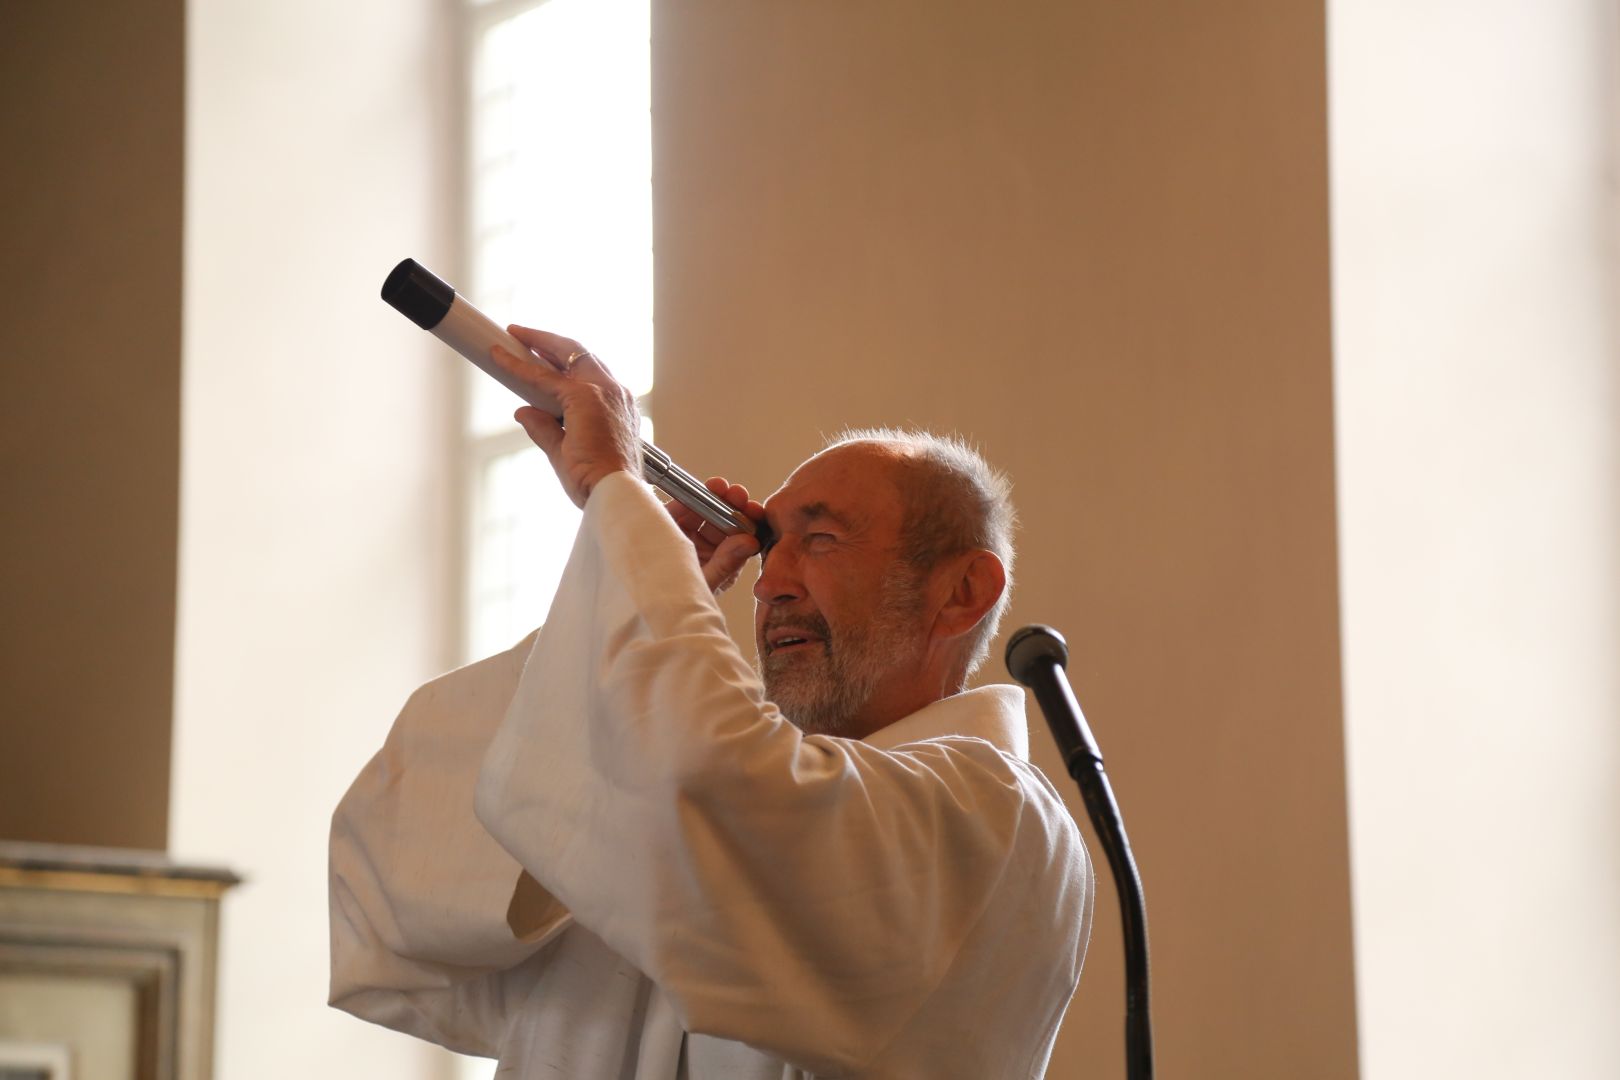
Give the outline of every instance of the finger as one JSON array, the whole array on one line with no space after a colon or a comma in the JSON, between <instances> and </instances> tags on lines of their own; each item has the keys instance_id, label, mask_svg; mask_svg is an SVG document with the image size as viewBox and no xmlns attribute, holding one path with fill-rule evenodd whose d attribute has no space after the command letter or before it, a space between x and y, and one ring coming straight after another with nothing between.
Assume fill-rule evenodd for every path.
<instances>
[{"instance_id":1,"label":"finger","mask_svg":"<svg viewBox=\"0 0 1620 1080\"><path fill-rule=\"evenodd\" d=\"M711 588L719 588L735 579L748 560L760 550L756 538L746 534L736 534L728 537L719 545L704 567L705 577Z\"/></svg>"},{"instance_id":2,"label":"finger","mask_svg":"<svg viewBox=\"0 0 1620 1080\"><path fill-rule=\"evenodd\" d=\"M553 460L562 443L564 436L563 428L554 417L533 406L524 406L515 411L514 418L523 428L533 442Z\"/></svg>"},{"instance_id":3,"label":"finger","mask_svg":"<svg viewBox=\"0 0 1620 1080\"><path fill-rule=\"evenodd\" d=\"M746 487L742 485L729 483L724 477L709 477L705 486L713 493L737 509L746 512L750 501Z\"/></svg>"},{"instance_id":4,"label":"finger","mask_svg":"<svg viewBox=\"0 0 1620 1080\"><path fill-rule=\"evenodd\" d=\"M491 356L498 366L527 384L535 386L560 401L562 393L569 384L569 380L561 373L531 359L525 360L515 356L503 347L496 345L491 348Z\"/></svg>"},{"instance_id":5,"label":"finger","mask_svg":"<svg viewBox=\"0 0 1620 1080\"><path fill-rule=\"evenodd\" d=\"M711 477L705 482L709 490L755 521L765 521L767 513L762 504L749 498L746 487L739 484L731 484L722 477Z\"/></svg>"},{"instance_id":6,"label":"finger","mask_svg":"<svg viewBox=\"0 0 1620 1080\"><path fill-rule=\"evenodd\" d=\"M676 500L672 500L666 504L666 509L679 528L689 536L696 533L703 522L702 518L695 511Z\"/></svg>"},{"instance_id":7,"label":"finger","mask_svg":"<svg viewBox=\"0 0 1620 1080\"><path fill-rule=\"evenodd\" d=\"M547 359L559 370L568 356L576 352L584 351L584 346L577 341L549 332L512 323L507 329L515 338Z\"/></svg>"},{"instance_id":8,"label":"finger","mask_svg":"<svg viewBox=\"0 0 1620 1080\"><path fill-rule=\"evenodd\" d=\"M604 380L616 382L607 366L597 356L576 340L549 332L512 323L507 331L550 361L556 369L574 374L581 374L600 382ZM575 357L572 365L568 363L570 357Z\"/></svg>"},{"instance_id":9,"label":"finger","mask_svg":"<svg viewBox=\"0 0 1620 1080\"><path fill-rule=\"evenodd\" d=\"M701 563L706 561L713 551L717 542L723 536L712 538L703 531L707 522L695 511L676 500L672 500L665 504L665 508L680 530L693 545Z\"/></svg>"},{"instance_id":10,"label":"finger","mask_svg":"<svg viewBox=\"0 0 1620 1080\"><path fill-rule=\"evenodd\" d=\"M563 354L564 357L577 354L570 370L572 374L595 382L617 384L617 380L604 362L596 354L579 346L574 350Z\"/></svg>"}]
</instances>

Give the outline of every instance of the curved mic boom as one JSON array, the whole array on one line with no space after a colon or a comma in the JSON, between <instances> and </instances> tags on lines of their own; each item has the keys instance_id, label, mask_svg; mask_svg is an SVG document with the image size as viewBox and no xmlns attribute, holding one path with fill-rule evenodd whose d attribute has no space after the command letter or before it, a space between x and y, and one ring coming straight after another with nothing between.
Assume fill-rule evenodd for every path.
<instances>
[{"instance_id":1,"label":"curved mic boom","mask_svg":"<svg viewBox=\"0 0 1620 1080\"><path fill-rule=\"evenodd\" d=\"M1033 624L1018 630L1009 640L1005 658L1010 675L1033 691L1068 770L1079 786L1092 824L1108 859L1117 889L1125 942L1126 990L1126 1056L1128 1080L1150 1080L1153 1074L1146 917L1140 879L1100 752L1065 674L1068 650L1062 635L1048 626Z\"/></svg>"}]
</instances>

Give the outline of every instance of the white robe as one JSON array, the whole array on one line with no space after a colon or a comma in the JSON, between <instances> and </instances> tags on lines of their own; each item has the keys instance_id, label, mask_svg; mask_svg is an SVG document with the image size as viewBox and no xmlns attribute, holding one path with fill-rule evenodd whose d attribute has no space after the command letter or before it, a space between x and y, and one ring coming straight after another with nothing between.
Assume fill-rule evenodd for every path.
<instances>
[{"instance_id":1,"label":"white robe","mask_svg":"<svg viewBox=\"0 0 1620 1080\"><path fill-rule=\"evenodd\" d=\"M792 1080L810 1077L980 1079L1041 1077L1060 1021L1079 978L1091 921L1094 875L1078 830L1048 780L1028 762L1021 689L983 687L933 704L861 741L803 734L779 715L730 637L685 541L646 486L622 473L597 484L546 627L513 649L419 688L335 812L331 840L331 1003L358 1016L466 1053L501 1058L500 1076L584 1080Z\"/></svg>"}]
</instances>

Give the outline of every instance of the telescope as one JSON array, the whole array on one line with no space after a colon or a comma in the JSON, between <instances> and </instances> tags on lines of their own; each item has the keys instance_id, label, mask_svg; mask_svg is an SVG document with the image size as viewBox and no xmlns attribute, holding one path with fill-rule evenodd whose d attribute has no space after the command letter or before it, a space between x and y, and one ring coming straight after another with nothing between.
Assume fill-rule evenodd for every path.
<instances>
[{"instance_id":1,"label":"telescope","mask_svg":"<svg viewBox=\"0 0 1620 1080\"><path fill-rule=\"evenodd\" d=\"M546 365L545 361L457 293L454 288L409 257L398 264L387 277L381 289L382 299L531 405L561 420L562 408L555 399L507 372L494 361L490 352L497 345L521 360ZM675 463L667 453L645 439L640 442L645 480L727 534L746 533L764 539L762 527L713 493L701 481Z\"/></svg>"}]
</instances>

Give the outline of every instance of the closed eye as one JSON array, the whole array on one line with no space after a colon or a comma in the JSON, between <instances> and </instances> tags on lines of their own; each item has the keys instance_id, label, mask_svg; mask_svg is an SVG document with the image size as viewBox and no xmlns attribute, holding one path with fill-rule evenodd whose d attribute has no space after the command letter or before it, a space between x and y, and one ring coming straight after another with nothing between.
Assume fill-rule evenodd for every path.
<instances>
[{"instance_id":1,"label":"closed eye","mask_svg":"<svg viewBox=\"0 0 1620 1080\"><path fill-rule=\"evenodd\" d=\"M838 542L838 535L827 532L812 532L803 534L797 541L801 549L808 548L812 550L823 549ZM763 541L759 555L762 562L766 559L783 538L780 534L770 530Z\"/></svg>"}]
</instances>

